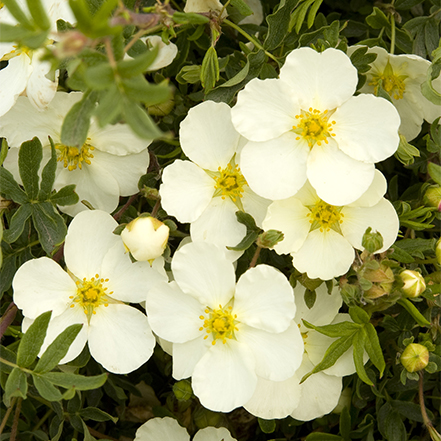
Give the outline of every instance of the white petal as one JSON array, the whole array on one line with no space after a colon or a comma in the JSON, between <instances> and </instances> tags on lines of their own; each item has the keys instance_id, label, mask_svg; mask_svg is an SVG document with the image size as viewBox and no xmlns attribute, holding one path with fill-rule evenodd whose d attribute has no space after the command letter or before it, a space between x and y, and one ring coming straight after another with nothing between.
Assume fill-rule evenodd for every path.
<instances>
[{"instance_id":1,"label":"white petal","mask_svg":"<svg viewBox=\"0 0 441 441\"><path fill-rule=\"evenodd\" d=\"M182 149L188 158L194 162L202 168L213 171L217 171L219 167L223 170L232 158L236 151L240 135L235 129L231 121L231 109L226 103L216 103L212 101L205 101L190 109L187 116L180 124L180 138Z\"/></svg>"},{"instance_id":2,"label":"white petal","mask_svg":"<svg viewBox=\"0 0 441 441\"><path fill-rule=\"evenodd\" d=\"M301 384L301 397L299 406L291 413L292 418L302 421L309 421L322 416L331 412L336 406L340 397L342 388L342 381L341 377L330 376L322 372L318 372L310 376L305 382ZM312 370L314 366L310 362L307 355L305 354L303 363L297 374L300 378L307 373Z\"/></svg>"},{"instance_id":3,"label":"white petal","mask_svg":"<svg viewBox=\"0 0 441 441\"><path fill-rule=\"evenodd\" d=\"M79 278L85 278L89 279L95 276L101 270L101 266L104 258L109 249L116 244L120 243L120 238L113 234L113 230L119 225L109 214L99 210L81 212L74 218L69 226L65 242L64 254L66 264L70 271Z\"/></svg>"},{"instance_id":4,"label":"white petal","mask_svg":"<svg viewBox=\"0 0 441 441\"><path fill-rule=\"evenodd\" d=\"M148 67L148 71L155 71L160 69L171 64L178 52L178 48L175 44L170 42L167 45L163 42L161 37L157 35L153 35L142 38L145 42L154 47L159 45L159 50L157 56L152 64Z\"/></svg>"},{"instance_id":5,"label":"white petal","mask_svg":"<svg viewBox=\"0 0 441 441\"><path fill-rule=\"evenodd\" d=\"M336 110L332 117L336 122L334 128L335 138L340 149L348 155L355 159L373 163L381 161L389 157L394 154L398 147L399 142L398 129L400 125L400 118L398 112L392 104L385 99L367 94L362 94L352 98Z\"/></svg>"},{"instance_id":6,"label":"white petal","mask_svg":"<svg viewBox=\"0 0 441 441\"><path fill-rule=\"evenodd\" d=\"M230 433L227 429L223 427L219 428L211 427L206 427L206 428L199 430L194 437L192 441L236 441L236 439L232 437Z\"/></svg>"},{"instance_id":7,"label":"white petal","mask_svg":"<svg viewBox=\"0 0 441 441\"><path fill-rule=\"evenodd\" d=\"M284 418L289 415L299 404L301 392L300 379L295 375L286 380L278 382L265 380L259 377L258 378L257 386L254 394L250 401L244 405L244 408L254 416L265 419L279 419Z\"/></svg>"},{"instance_id":8,"label":"white petal","mask_svg":"<svg viewBox=\"0 0 441 441\"><path fill-rule=\"evenodd\" d=\"M380 171L376 169L373 181L365 193L358 199L354 202L348 205L351 207L371 207L377 204L383 197L387 190L387 182L384 176Z\"/></svg>"},{"instance_id":9,"label":"white petal","mask_svg":"<svg viewBox=\"0 0 441 441\"><path fill-rule=\"evenodd\" d=\"M280 79L290 87L301 105L302 109L317 108L322 111L334 109L350 98L355 91L358 80L357 71L351 63L350 58L342 51L330 48L320 53L308 47L293 50L288 56L280 73Z\"/></svg>"},{"instance_id":10,"label":"white petal","mask_svg":"<svg viewBox=\"0 0 441 441\"><path fill-rule=\"evenodd\" d=\"M147 317L140 311L130 306L122 304L109 304L108 307L101 306L95 310L96 314L91 317L89 329L89 348L92 357L104 367L107 371L122 374L131 372L137 369L147 361L152 354L156 342L149 325Z\"/></svg>"},{"instance_id":11,"label":"white petal","mask_svg":"<svg viewBox=\"0 0 441 441\"><path fill-rule=\"evenodd\" d=\"M250 400L254 392L257 382L257 378L254 372L254 361L252 355L246 347L234 340L230 340L225 344L216 344L205 354L197 364L194 370L192 380L193 391L205 408L215 411L228 412L243 405Z\"/></svg>"},{"instance_id":12,"label":"white petal","mask_svg":"<svg viewBox=\"0 0 441 441\"><path fill-rule=\"evenodd\" d=\"M340 226L344 237L350 242L352 246L363 251L362 241L363 235L369 226L374 231L381 233L383 240L383 247L375 253L381 253L387 250L396 240L399 228L399 220L396 212L392 204L383 197L377 204L371 207L346 207L341 211L344 215L343 222Z\"/></svg>"},{"instance_id":13,"label":"white petal","mask_svg":"<svg viewBox=\"0 0 441 441\"><path fill-rule=\"evenodd\" d=\"M180 380L192 376L196 365L210 348L212 347L211 343L204 339L202 335L194 339L183 343L174 343L172 348L173 364L173 378Z\"/></svg>"},{"instance_id":14,"label":"white petal","mask_svg":"<svg viewBox=\"0 0 441 441\"><path fill-rule=\"evenodd\" d=\"M253 217L256 222L257 226L262 227L262 223L267 213L267 209L271 203L271 200L260 197L247 186L245 186L242 201L243 206L245 211Z\"/></svg>"},{"instance_id":15,"label":"white petal","mask_svg":"<svg viewBox=\"0 0 441 441\"><path fill-rule=\"evenodd\" d=\"M109 292L113 292L111 297L122 301L135 303L145 301L148 292L157 282L167 282L167 277L165 272L159 272L147 262L132 262L128 254L125 250L122 241L118 241L104 256L100 272L100 277L109 279L107 285Z\"/></svg>"},{"instance_id":16,"label":"white petal","mask_svg":"<svg viewBox=\"0 0 441 441\"><path fill-rule=\"evenodd\" d=\"M8 112L13 106L17 100L18 96L25 90L30 74L31 76L32 69L30 66L30 59L26 54L22 54L9 60L8 65L0 71L0 83L2 86L0 89L0 116L2 116ZM0 124L3 130L4 125L8 123L4 121ZM2 130L1 131L2 136L5 136Z\"/></svg>"},{"instance_id":17,"label":"white petal","mask_svg":"<svg viewBox=\"0 0 441 441\"><path fill-rule=\"evenodd\" d=\"M243 149L241 153L240 163L243 174L248 184L253 191L260 196L271 200L284 199L294 195L303 185L306 180L306 163L309 152L309 148L304 143L300 143L295 139L297 135L292 132L289 132L277 138L266 142L249 142Z\"/></svg>"},{"instance_id":18,"label":"white petal","mask_svg":"<svg viewBox=\"0 0 441 441\"><path fill-rule=\"evenodd\" d=\"M160 187L161 203L164 209L170 215L174 216L181 222L193 222L199 217L209 204L213 196L215 189L215 181L203 170L195 164L189 161L176 160L175 162L164 169L162 179L163 183Z\"/></svg>"},{"instance_id":19,"label":"white petal","mask_svg":"<svg viewBox=\"0 0 441 441\"><path fill-rule=\"evenodd\" d=\"M238 95L237 103L232 109L232 121L238 132L248 139L254 141L267 141L276 138L292 129L295 119L295 115L300 112L300 107L293 97L288 94L285 86L279 79L268 79L264 80L256 79L252 79Z\"/></svg>"},{"instance_id":20,"label":"white petal","mask_svg":"<svg viewBox=\"0 0 441 441\"><path fill-rule=\"evenodd\" d=\"M227 260L223 251L213 244L202 242L196 243L189 243L176 252L172 261L172 270L176 281L183 292L192 296L199 300L202 305L217 309L221 304L223 308L234 295L235 285L235 273L234 268L231 262Z\"/></svg>"},{"instance_id":21,"label":"white petal","mask_svg":"<svg viewBox=\"0 0 441 441\"><path fill-rule=\"evenodd\" d=\"M262 330L279 333L284 331L290 326L295 313L295 307L292 287L286 277L278 270L273 267L263 264L251 268L242 274L237 284L234 302L234 313L237 315L240 322Z\"/></svg>"},{"instance_id":22,"label":"white petal","mask_svg":"<svg viewBox=\"0 0 441 441\"><path fill-rule=\"evenodd\" d=\"M353 202L365 193L373 181L375 170L374 165L355 160L337 148L334 142L330 142L329 144L320 146L316 145L313 148L308 158L307 167L307 177L321 199L332 205L344 205Z\"/></svg>"},{"instance_id":23,"label":"white petal","mask_svg":"<svg viewBox=\"0 0 441 441\"><path fill-rule=\"evenodd\" d=\"M153 418L149 420L141 426L140 426L136 432L135 441L156 441L160 440L181 441L190 441L190 438L185 428L181 427L175 419L168 417L162 418Z\"/></svg>"},{"instance_id":24,"label":"white petal","mask_svg":"<svg viewBox=\"0 0 441 441\"><path fill-rule=\"evenodd\" d=\"M272 229L282 231L284 235L283 240L278 243L273 247L278 254L286 254L298 251L305 241L311 228L311 224L309 221L310 210L303 205L295 196L291 198L274 202L269 206L267 215L263 223L263 228L266 230Z\"/></svg>"},{"instance_id":25,"label":"white petal","mask_svg":"<svg viewBox=\"0 0 441 441\"><path fill-rule=\"evenodd\" d=\"M203 326L204 321L199 318L204 312L204 308L197 300L181 291L175 281L170 283L159 283L151 289L147 296L146 308L150 324L154 332L162 338L174 343L183 343L187 341L192 340L202 335L202 331L198 330Z\"/></svg>"},{"instance_id":26,"label":"white petal","mask_svg":"<svg viewBox=\"0 0 441 441\"><path fill-rule=\"evenodd\" d=\"M293 265L301 272L306 272L309 278L319 278L323 280L328 280L343 274L348 271L354 259L355 255L354 249L344 237L338 233L332 230L321 232L319 228L309 233L305 242L298 252L293 254Z\"/></svg>"},{"instance_id":27,"label":"white petal","mask_svg":"<svg viewBox=\"0 0 441 441\"><path fill-rule=\"evenodd\" d=\"M260 330L244 325L240 326L236 334L238 341L244 344L250 348L254 355L256 364L255 371L258 376L264 379L274 381L282 381L292 377L302 362L302 358L304 350L304 343L298 327L296 323L292 321L290 327L285 331L277 334Z\"/></svg>"},{"instance_id":28,"label":"white petal","mask_svg":"<svg viewBox=\"0 0 441 441\"><path fill-rule=\"evenodd\" d=\"M44 312L52 310L52 318L59 315L65 311L72 302L71 296L75 296L77 291L75 283L67 273L54 261L46 257L42 257L37 259L33 259L26 262L20 267L16 273L12 284L14 292L14 301L18 308L22 309L24 316L34 319Z\"/></svg>"}]
</instances>

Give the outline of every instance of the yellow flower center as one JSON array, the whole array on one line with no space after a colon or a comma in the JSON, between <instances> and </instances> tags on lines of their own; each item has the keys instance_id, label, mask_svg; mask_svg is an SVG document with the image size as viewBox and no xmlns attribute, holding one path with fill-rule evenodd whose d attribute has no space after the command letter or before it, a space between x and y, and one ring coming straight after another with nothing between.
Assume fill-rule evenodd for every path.
<instances>
[{"instance_id":1,"label":"yellow flower center","mask_svg":"<svg viewBox=\"0 0 441 441\"><path fill-rule=\"evenodd\" d=\"M72 309L77 304L79 304L90 319L91 315L96 313L95 309L103 304L106 308L111 300L107 297L114 292L106 292L108 288L103 285L110 280L101 278L97 274L89 280L85 278L82 280L76 280L77 290L76 296L69 296L74 301L70 306Z\"/></svg>"},{"instance_id":2,"label":"yellow flower center","mask_svg":"<svg viewBox=\"0 0 441 441\"><path fill-rule=\"evenodd\" d=\"M306 215L312 217L309 221L312 225L312 229L320 228L321 233L325 228L327 232L332 228L337 230L339 229L338 225L344 221L341 218L345 216L340 212L341 208L333 206L321 200L313 207L312 206L311 212Z\"/></svg>"},{"instance_id":3,"label":"yellow flower center","mask_svg":"<svg viewBox=\"0 0 441 441\"><path fill-rule=\"evenodd\" d=\"M405 91L405 81L407 77L406 75L398 75L393 69L389 61L388 61L384 70L384 71L377 74L373 74L371 83L370 81L368 85L374 86L374 91L377 96L378 93L380 79L382 82L382 88L388 93L391 98L397 99L402 99ZM408 63L404 63L401 67L405 67Z\"/></svg>"},{"instance_id":4,"label":"yellow flower center","mask_svg":"<svg viewBox=\"0 0 441 441\"><path fill-rule=\"evenodd\" d=\"M310 148L311 148L317 143L320 147L323 142L328 145L328 137L336 135L331 133L333 129L332 126L337 123L334 121L328 122L331 113L326 110L322 112L311 107L308 111L302 110L300 114L294 117L298 120L298 124L293 126L293 131L299 135L295 140L299 140L303 137L307 141Z\"/></svg>"},{"instance_id":5,"label":"yellow flower center","mask_svg":"<svg viewBox=\"0 0 441 441\"><path fill-rule=\"evenodd\" d=\"M92 164L90 159L95 156L91 153L95 148L86 142L81 148L76 147L66 146L63 144L59 143L54 145L58 152L58 156L57 160L60 162L63 162L64 168L68 168L69 171L75 170L77 167L81 170L83 166L83 162L88 165Z\"/></svg>"},{"instance_id":6,"label":"yellow flower center","mask_svg":"<svg viewBox=\"0 0 441 441\"><path fill-rule=\"evenodd\" d=\"M221 196L223 200L227 197L231 198L233 202L239 201L243 196L244 188L243 188L247 183L240 170L237 165L233 166L230 162L226 168L222 170L219 166L219 176L214 178L216 182L215 187L216 190L214 196Z\"/></svg>"},{"instance_id":7,"label":"yellow flower center","mask_svg":"<svg viewBox=\"0 0 441 441\"><path fill-rule=\"evenodd\" d=\"M0 59L0 61L7 61L23 53L26 53L31 59L32 57L32 50L28 48L25 46L21 46L17 45L13 45L13 50L3 55Z\"/></svg>"},{"instance_id":8,"label":"yellow flower center","mask_svg":"<svg viewBox=\"0 0 441 441\"><path fill-rule=\"evenodd\" d=\"M231 306L224 308L219 304L219 309L206 308L205 312L208 316L201 315L199 318L205 322L199 329L201 332L205 329L207 334L204 338L206 340L211 333L213 337L212 343L214 346L217 340L221 340L224 345L228 339L234 339L234 331L238 331L238 329L235 325L239 322L236 319L238 315L233 315Z\"/></svg>"}]
</instances>

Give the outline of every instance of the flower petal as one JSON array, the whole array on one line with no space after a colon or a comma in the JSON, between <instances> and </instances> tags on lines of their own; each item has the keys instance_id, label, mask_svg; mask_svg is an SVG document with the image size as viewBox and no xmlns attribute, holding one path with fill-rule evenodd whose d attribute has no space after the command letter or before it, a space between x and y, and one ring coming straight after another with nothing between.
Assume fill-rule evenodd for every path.
<instances>
[{"instance_id":1,"label":"flower petal","mask_svg":"<svg viewBox=\"0 0 441 441\"><path fill-rule=\"evenodd\" d=\"M259 377L254 395L243 407L254 416L265 419L279 419L284 418L289 415L299 404L301 393L300 379L295 375L288 379L280 382L265 380Z\"/></svg>"},{"instance_id":2,"label":"flower petal","mask_svg":"<svg viewBox=\"0 0 441 441\"><path fill-rule=\"evenodd\" d=\"M291 320L291 325L286 331L279 333L272 333L244 325L240 326L236 334L238 341L248 347L254 355L256 364L255 371L258 376L264 379L274 381L282 381L292 377L302 362L302 358L304 350L304 343L298 327L296 323Z\"/></svg>"},{"instance_id":3,"label":"flower petal","mask_svg":"<svg viewBox=\"0 0 441 441\"><path fill-rule=\"evenodd\" d=\"M356 160L374 163L384 160L394 154L398 147L399 143L398 129L400 125L400 117L395 107L388 100L368 94L361 94L349 100L336 110L332 117L336 122L334 127L335 139L340 149L345 153Z\"/></svg>"},{"instance_id":4,"label":"flower petal","mask_svg":"<svg viewBox=\"0 0 441 441\"><path fill-rule=\"evenodd\" d=\"M338 149L333 141L324 146L315 145L312 150L308 158L307 167L307 175L311 184L317 192L318 196L328 204L341 206L353 202L360 197L366 192L372 182L375 172L375 168L373 164L361 162L353 159Z\"/></svg>"},{"instance_id":5,"label":"flower petal","mask_svg":"<svg viewBox=\"0 0 441 441\"><path fill-rule=\"evenodd\" d=\"M105 368L109 372L122 374L129 373L137 369L147 361L152 354L156 342L149 325L147 317L140 311L130 306L123 304L109 304L107 307L101 306L95 309L96 313L90 320L89 333L89 340L88 342L91 356Z\"/></svg>"},{"instance_id":6,"label":"flower petal","mask_svg":"<svg viewBox=\"0 0 441 441\"><path fill-rule=\"evenodd\" d=\"M140 39L144 41L149 45L153 47L159 46L159 50L157 56L153 62L148 68L148 71L155 71L167 66L170 65L175 58L178 52L178 48L175 44L170 42L167 44L164 43L159 35L152 35Z\"/></svg>"},{"instance_id":7,"label":"flower petal","mask_svg":"<svg viewBox=\"0 0 441 441\"><path fill-rule=\"evenodd\" d=\"M199 318L204 312L204 306L191 296L183 293L175 282L169 283L159 283L151 289L147 296L146 308L150 324L154 332L162 338L174 343L184 343L187 341L192 340L202 335L200 329L204 322Z\"/></svg>"},{"instance_id":8,"label":"flower petal","mask_svg":"<svg viewBox=\"0 0 441 441\"><path fill-rule=\"evenodd\" d=\"M207 427L200 430L194 435L193 441L236 441L236 439L232 437L230 433L226 428L222 427L218 428L212 427Z\"/></svg>"},{"instance_id":9,"label":"flower petal","mask_svg":"<svg viewBox=\"0 0 441 441\"><path fill-rule=\"evenodd\" d=\"M319 278L323 280L328 280L343 274L348 271L355 257L355 251L347 240L340 234L332 230L321 232L319 228L309 234L303 245L297 253L293 253L293 265L301 272L306 272L309 278Z\"/></svg>"},{"instance_id":10,"label":"flower petal","mask_svg":"<svg viewBox=\"0 0 441 441\"><path fill-rule=\"evenodd\" d=\"M296 134L289 132L277 138L264 142L250 142L245 146L241 152L240 163L241 169L246 180L251 189L260 196L271 200L284 199L293 196L302 186L306 180L306 163L309 152L309 148L303 143L296 141Z\"/></svg>"},{"instance_id":11,"label":"flower petal","mask_svg":"<svg viewBox=\"0 0 441 441\"><path fill-rule=\"evenodd\" d=\"M383 174L379 170L375 169L375 173L374 178L371 184L365 193L359 198L347 206L354 207L371 207L377 204L383 197L387 190L387 182Z\"/></svg>"},{"instance_id":12,"label":"flower petal","mask_svg":"<svg viewBox=\"0 0 441 441\"><path fill-rule=\"evenodd\" d=\"M182 149L188 158L202 168L213 171L217 171L219 167L223 170L235 154L239 140L240 135L235 129L231 121L231 109L226 103L216 103L212 101L205 101L190 109L187 116L180 124L180 138Z\"/></svg>"},{"instance_id":13,"label":"flower petal","mask_svg":"<svg viewBox=\"0 0 441 441\"><path fill-rule=\"evenodd\" d=\"M196 365L210 348L213 346L201 335L198 337L184 343L174 343L172 347L173 365L173 377L177 380L188 378L192 376Z\"/></svg>"},{"instance_id":14,"label":"flower petal","mask_svg":"<svg viewBox=\"0 0 441 441\"><path fill-rule=\"evenodd\" d=\"M140 426L136 432L135 441L156 441L160 440L181 441L190 441L190 438L185 428L181 427L175 419L168 417L162 418L153 418L149 420L141 426Z\"/></svg>"},{"instance_id":15,"label":"flower petal","mask_svg":"<svg viewBox=\"0 0 441 441\"><path fill-rule=\"evenodd\" d=\"M251 190L248 186L244 186L244 192L242 202L245 212L251 215L254 219L257 225L257 226L261 227L267 213L267 210L272 201L261 197Z\"/></svg>"},{"instance_id":16,"label":"flower petal","mask_svg":"<svg viewBox=\"0 0 441 441\"><path fill-rule=\"evenodd\" d=\"M285 85L278 79L268 79L264 80L256 79L252 79L238 95L237 103L232 109L232 120L235 127L238 132L248 139L254 141L267 141L276 138L292 129L295 119L295 115L299 113L300 109L299 105L293 97L287 93Z\"/></svg>"},{"instance_id":17,"label":"flower petal","mask_svg":"<svg viewBox=\"0 0 441 441\"><path fill-rule=\"evenodd\" d=\"M26 262L20 267L16 273L12 284L14 292L13 298L16 305L23 310L23 315L32 319L34 319L44 312L52 310L52 318L61 314L67 309L72 302L71 296L75 296L77 289L75 284L71 277L54 261L46 257L42 257L37 259L33 259Z\"/></svg>"},{"instance_id":18,"label":"flower petal","mask_svg":"<svg viewBox=\"0 0 441 441\"><path fill-rule=\"evenodd\" d=\"M176 160L175 162L164 169L162 179L163 183L160 187L161 203L163 207L169 215L175 216L181 222L193 222L199 217L209 204L213 196L215 189L215 181L203 170L195 164L189 161Z\"/></svg>"},{"instance_id":19,"label":"flower petal","mask_svg":"<svg viewBox=\"0 0 441 441\"><path fill-rule=\"evenodd\" d=\"M292 93L297 97L302 109L317 108L322 111L331 110L339 106L351 97L357 88L358 77L356 68L352 65L349 57L342 51L330 48L320 53L308 47L304 47L292 51L287 57L285 63L280 72L280 79L292 89Z\"/></svg>"},{"instance_id":20,"label":"flower petal","mask_svg":"<svg viewBox=\"0 0 441 441\"><path fill-rule=\"evenodd\" d=\"M257 378L254 372L254 362L253 357L248 348L234 340L229 340L227 344L216 344L205 354L197 364L194 370L192 378L192 385L194 393L199 399L204 407L213 411L228 412L247 403L251 398L254 392L257 382Z\"/></svg>"},{"instance_id":21,"label":"flower petal","mask_svg":"<svg viewBox=\"0 0 441 441\"><path fill-rule=\"evenodd\" d=\"M171 266L176 281L183 292L190 295L199 300L202 305L217 309L220 305L225 306L234 295L235 285L235 272L232 263L226 259L224 252L215 245L204 242L189 243L178 250L174 255Z\"/></svg>"},{"instance_id":22,"label":"flower petal","mask_svg":"<svg viewBox=\"0 0 441 441\"><path fill-rule=\"evenodd\" d=\"M292 288L286 277L278 270L273 267L263 264L251 268L242 274L237 284L234 302L234 313L238 315L238 320L242 323L265 331L279 333L284 331L290 326L295 313L295 306Z\"/></svg>"}]
</instances>

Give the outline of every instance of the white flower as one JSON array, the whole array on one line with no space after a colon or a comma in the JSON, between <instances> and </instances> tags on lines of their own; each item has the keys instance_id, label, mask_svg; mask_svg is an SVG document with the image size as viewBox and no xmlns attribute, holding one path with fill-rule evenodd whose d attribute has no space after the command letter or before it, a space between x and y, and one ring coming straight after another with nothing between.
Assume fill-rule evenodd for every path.
<instances>
[{"instance_id":1,"label":"white flower","mask_svg":"<svg viewBox=\"0 0 441 441\"><path fill-rule=\"evenodd\" d=\"M54 186L57 190L66 185L75 184L80 200L87 200L95 208L111 212L118 206L120 196L128 196L138 192L138 180L146 171L149 164L149 156L147 147L151 142L138 138L126 124L109 125L101 129L93 119L90 126L86 143L80 148L66 146L61 143L61 127L65 116L72 106L81 99L82 93L78 92L66 93L58 92L45 112L36 112L26 97L19 97L15 106L0 120L0 135L6 138L11 148L3 165L12 172L17 181L21 182L18 171L18 146L37 135L43 146L43 166L50 157L51 151L48 136L52 138L57 150L58 164ZM87 208L80 202L75 205L60 207L60 210L72 216Z\"/></svg>"},{"instance_id":2,"label":"white flower","mask_svg":"<svg viewBox=\"0 0 441 441\"><path fill-rule=\"evenodd\" d=\"M351 203L362 195L372 182L374 175L374 163L384 160L397 150L399 143L398 129L400 122L398 112L387 100L369 95L353 96L358 80L357 71L346 54L331 48L319 53L312 49L304 47L290 52L281 70L279 79L252 79L239 94L237 103L232 110L232 121L239 133L250 140L241 153L241 168L250 187L260 196L274 200L284 199L293 196L308 179L320 197L329 204L340 205Z\"/></svg>"},{"instance_id":3,"label":"white flower","mask_svg":"<svg viewBox=\"0 0 441 441\"><path fill-rule=\"evenodd\" d=\"M275 245L274 250L280 254L290 253L293 257L293 265L301 272L306 272L310 278L319 278L326 280L347 273L355 257L354 249L363 250L362 237L368 227L381 233L383 240L383 247L375 253L381 253L388 249L395 241L399 226L399 221L396 212L391 203L382 197L386 191L387 184L384 176L377 170L374 180L370 187L356 202L343 206L333 206L321 200L308 182L304 186L294 197L275 202L269 206L267 216L263 223L264 229L275 229L284 232L284 239Z\"/></svg>"},{"instance_id":4,"label":"white flower","mask_svg":"<svg viewBox=\"0 0 441 441\"><path fill-rule=\"evenodd\" d=\"M184 8L184 12L189 13L202 13L215 12L218 14L222 11L222 19L228 15L226 10L222 4L219 0L187 0Z\"/></svg>"},{"instance_id":5,"label":"white flower","mask_svg":"<svg viewBox=\"0 0 441 441\"><path fill-rule=\"evenodd\" d=\"M303 343L297 326L293 321L295 307L292 289L286 277L272 266L260 265L245 272L236 284L233 264L226 259L223 251L212 244L199 242L185 245L173 256L172 268L175 281L168 284L158 283L147 295L146 308L153 331L160 337L173 343L173 376L176 380L192 377L192 389L204 407L216 411L228 412L247 403L253 394L259 377L264 379L282 381L293 376L301 362Z\"/></svg>"},{"instance_id":6,"label":"white flower","mask_svg":"<svg viewBox=\"0 0 441 441\"><path fill-rule=\"evenodd\" d=\"M169 227L157 219L150 216L141 216L130 222L121 233L121 238L125 246L131 253L136 260L141 261L151 261L162 255L167 244L169 233Z\"/></svg>"},{"instance_id":7,"label":"white flower","mask_svg":"<svg viewBox=\"0 0 441 441\"><path fill-rule=\"evenodd\" d=\"M431 62L416 55L410 54L391 55L384 48L378 47L368 48L368 53L373 53L377 55L376 60L371 64L371 68L366 75L366 81L360 91L366 93L374 93L378 90L379 81L382 80L382 87L390 96L401 117L401 124L398 131L406 137L407 141L412 141L419 133L424 119L431 124L440 114L440 104L436 105L425 98L421 91L421 85L426 79ZM441 76L432 82L435 89L441 92ZM361 46L348 47L348 55L350 55Z\"/></svg>"},{"instance_id":8,"label":"white flower","mask_svg":"<svg viewBox=\"0 0 441 441\"><path fill-rule=\"evenodd\" d=\"M175 216L181 222L191 222L190 230L192 241L207 241L223 247L237 245L246 234L246 227L238 222L235 213L239 210L245 211L254 217L260 226L270 202L256 195L249 187L240 170L238 154L244 140L234 128L231 122L231 108L226 104L207 101L192 108L180 125L180 139L183 152L193 162L177 160L164 169L160 191L162 205L168 214ZM229 250L226 254L232 259L236 259L243 253Z\"/></svg>"},{"instance_id":9,"label":"white flower","mask_svg":"<svg viewBox=\"0 0 441 441\"><path fill-rule=\"evenodd\" d=\"M23 47L18 47L12 43L0 43L0 61L8 60L8 65L0 71L0 116L4 115L15 103L20 94L25 93L33 105L39 110L44 110L52 100L56 92L58 84L58 70L53 81L45 77L49 73L51 66L49 62L42 62L40 59L44 52L43 48L33 51ZM51 25L50 31L56 31L56 23L58 19L73 22L74 18L66 0L45 0L43 3ZM0 22L15 25L17 21L4 6L0 11ZM18 6L27 14L28 9L24 1L18 0Z\"/></svg>"},{"instance_id":10,"label":"white flower","mask_svg":"<svg viewBox=\"0 0 441 441\"><path fill-rule=\"evenodd\" d=\"M80 323L84 326L60 363L65 363L72 360L79 355L87 342L92 357L108 371L116 373L128 373L138 368L151 357L155 341L146 316L140 311L123 302L141 302L153 284L167 279L162 267L151 268L148 263L140 262L132 263L119 237L112 233L118 224L110 215L101 211L96 210L79 213L70 223L65 243L64 255L68 273L47 256L28 261L19 268L13 280L14 301L25 317L23 324L23 332L43 312L51 310L52 314L46 337L40 355L65 328L73 324Z\"/></svg>"},{"instance_id":11,"label":"white flower","mask_svg":"<svg viewBox=\"0 0 441 441\"><path fill-rule=\"evenodd\" d=\"M181 427L175 419L168 417L162 418L152 418L145 423L137 430L136 434L135 441L158 441L162 440L167 441L190 441L190 437L185 428ZM231 437L230 432L225 428L206 427L206 428L199 430L194 436L193 441L236 441L236 439Z\"/></svg>"}]
</instances>

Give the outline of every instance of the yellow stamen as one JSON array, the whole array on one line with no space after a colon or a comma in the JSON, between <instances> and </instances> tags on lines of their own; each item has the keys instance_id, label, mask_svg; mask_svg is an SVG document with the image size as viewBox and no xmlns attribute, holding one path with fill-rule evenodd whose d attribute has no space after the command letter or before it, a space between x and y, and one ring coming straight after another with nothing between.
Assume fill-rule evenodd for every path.
<instances>
[{"instance_id":1,"label":"yellow stamen","mask_svg":"<svg viewBox=\"0 0 441 441\"><path fill-rule=\"evenodd\" d=\"M398 75L398 72L395 72L388 59L388 61L384 70L384 71L377 74L373 74L372 79L369 83L369 85L374 86L374 91L376 95L378 94L379 84L380 80L382 80L382 88L388 93L390 97L397 100L402 99L405 91L405 80L409 77L406 75ZM401 68L405 68L408 64L404 62Z\"/></svg>"},{"instance_id":2,"label":"yellow stamen","mask_svg":"<svg viewBox=\"0 0 441 441\"><path fill-rule=\"evenodd\" d=\"M312 229L319 228L322 233L326 229L327 232L331 229L339 229L338 225L343 222L342 218L344 214L340 213L341 208L333 206L321 200L312 208L311 207L311 212L307 216L312 218L308 221L312 224Z\"/></svg>"},{"instance_id":3,"label":"yellow stamen","mask_svg":"<svg viewBox=\"0 0 441 441\"><path fill-rule=\"evenodd\" d=\"M76 147L66 146L60 143L54 145L58 152L58 156L57 160L63 163L64 168L66 168L70 171L74 170L78 167L81 171L83 164L91 165L91 160L89 160L95 156L91 153L95 148L86 142L81 148Z\"/></svg>"},{"instance_id":4,"label":"yellow stamen","mask_svg":"<svg viewBox=\"0 0 441 441\"><path fill-rule=\"evenodd\" d=\"M233 166L230 162L226 168L222 170L219 166L219 176L214 178L216 182L215 187L215 196L221 196L224 200L227 196L234 202L238 201L243 197L244 187L247 183L240 170L237 165Z\"/></svg>"},{"instance_id":5,"label":"yellow stamen","mask_svg":"<svg viewBox=\"0 0 441 441\"><path fill-rule=\"evenodd\" d=\"M219 304L219 309L214 309L208 308L204 311L209 315L206 317L201 315L199 318L204 321L203 327L198 328L201 331L205 330L207 334L204 338L206 340L211 333L213 337L212 343L214 346L217 340L221 340L224 345L228 339L235 339L234 332L239 330L235 325L239 322L237 320L237 315L233 315L231 306L224 308Z\"/></svg>"}]
</instances>

